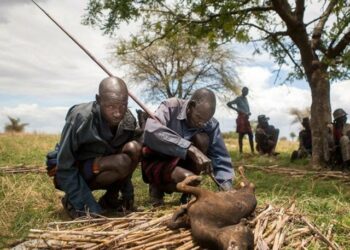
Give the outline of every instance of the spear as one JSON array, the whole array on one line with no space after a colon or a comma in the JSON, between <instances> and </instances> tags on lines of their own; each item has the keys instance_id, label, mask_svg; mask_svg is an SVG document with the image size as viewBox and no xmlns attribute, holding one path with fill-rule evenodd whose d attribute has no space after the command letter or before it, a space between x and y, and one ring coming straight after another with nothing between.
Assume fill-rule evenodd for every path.
<instances>
[{"instance_id":1,"label":"spear","mask_svg":"<svg viewBox=\"0 0 350 250\"><path fill-rule=\"evenodd\" d=\"M113 74L97 59L81 44L67 31L52 17L38 4L34 1L36 0L31 0L45 15L49 18L74 42L95 62L96 62L98 66L110 76L113 76ZM158 120L149 109L128 90L128 94L145 112L153 119L158 121ZM208 173L209 176L219 188L219 189L224 190L221 184L217 182L217 181L211 171L210 173Z\"/></svg>"},{"instance_id":2,"label":"spear","mask_svg":"<svg viewBox=\"0 0 350 250\"><path fill-rule=\"evenodd\" d=\"M110 76L112 77L114 75L96 58L75 38L67 31L51 16L37 3L33 0L31 0L45 15L49 18L72 40L95 62L98 66ZM153 119L157 120L153 114L137 97L128 90L128 95Z\"/></svg>"}]
</instances>

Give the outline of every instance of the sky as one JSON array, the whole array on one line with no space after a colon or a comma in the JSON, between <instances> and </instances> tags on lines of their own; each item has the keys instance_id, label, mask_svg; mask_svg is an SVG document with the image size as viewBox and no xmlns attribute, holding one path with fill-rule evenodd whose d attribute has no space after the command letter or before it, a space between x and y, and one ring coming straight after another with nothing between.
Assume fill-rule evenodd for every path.
<instances>
[{"instance_id":1,"label":"sky","mask_svg":"<svg viewBox=\"0 0 350 250\"><path fill-rule=\"evenodd\" d=\"M51 133L60 133L63 127L66 113L70 106L79 103L93 101L95 97L99 82L107 75L90 58L61 31L29 0L0 0L0 132L4 131L4 127L8 122L8 116L20 118L21 122L30 123L26 128L26 132ZM232 44L233 48L237 53L239 57L245 59L236 67L243 85L250 89L248 97L252 115L250 120L255 120L259 114L264 114L270 117L270 123L281 129L280 136L289 137L290 132L298 133L300 128L299 124L290 125L294 118L287 113L290 108L303 109L311 105L311 94L307 83L303 81L285 85L275 85L274 65L272 59L266 53L259 56L253 56L251 50L248 46ZM75 37L116 76L123 77L126 73L113 66L110 61L111 47L114 39L103 35L101 31L81 24L82 16L87 5L87 0L74 1L64 0L57 1L51 0L37 0L41 5L64 27ZM343 107L349 114L350 108L349 95L350 91L350 80L331 84L331 102L333 109ZM220 122L222 132L234 131L236 114L233 110L229 110L223 102L217 106L215 116ZM136 27L122 25L116 35L126 38ZM130 88L131 92L143 101L142 96L139 90ZM129 105L131 110L135 110L138 106L130 100ZM154 110L158 105L146 103L150 110Z\"/></svg>"}]
</instances>

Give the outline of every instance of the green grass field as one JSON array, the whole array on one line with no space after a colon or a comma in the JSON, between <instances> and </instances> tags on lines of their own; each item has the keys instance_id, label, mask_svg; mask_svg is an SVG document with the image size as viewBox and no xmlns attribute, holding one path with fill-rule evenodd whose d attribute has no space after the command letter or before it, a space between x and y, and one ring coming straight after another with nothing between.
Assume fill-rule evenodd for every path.
<instances>
[{"instance_id":1,"label":"green grass field","mask_svg":"<svg viewBox=\"0 0 350 250\"><path fill-rule=\"evenodd\" d=\"M310 176L301 178L292 178L288 176L273 174L267 174L260 171L246 170L246 176L257 185L256 193L260 207L268 203L282 205L292 200L296 201L298 210L309 217L318 225L325 227L333 223L335 232L335 241L346 249L350 249L350 187L337 181L315 180ZM25 238L30 228L42 228L50 221L69 220L61 207L60 200L62 193L54 189L51 179L45 174L0 174L0 250ZM0 134L0 167L20 165L38 165L43 166L46 153L53 148L59 137L55 135L29 134ZM231 136L225 136L225 140L236 167L242 164L251 164L265 166L277 164L284 167L299 168L309 168L308 160L301 160L293 164L289 163L289 157L292 150L297 147L297 143L285 141L279 142L277 149L281 154L275 158L271 158L263 156L245 154L242 156L238 154L236 139ZM133 177L135 188L137 205L149 208L148 199L148 189L146 184L142 182L140 171L138 168ZM176 206L179 198L179 193L166 196L167 207ZM214 184L206 177L203 185L211 189L215 189ZM100 196L102 192L96 192L96 196ZM244 152L249 152L247 147ZM243 144L247 146L247 140Z\"/></svg>"}]
</instances>

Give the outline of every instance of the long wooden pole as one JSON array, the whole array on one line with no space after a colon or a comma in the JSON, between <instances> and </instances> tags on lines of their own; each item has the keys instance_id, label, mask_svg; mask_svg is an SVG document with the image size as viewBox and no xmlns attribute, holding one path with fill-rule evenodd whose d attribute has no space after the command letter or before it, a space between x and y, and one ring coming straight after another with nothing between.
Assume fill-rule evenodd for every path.
<instances>
[{"instance_id":1,"label":"long wooden pole","mask_svg":"<svg viewBox=\"0 0 350 250\"><path fill-rule=\"evenodd\" d=\"M97 59L80 43L68 32L52 17L38 4L33 0L31 0L39 9L57 25L66 35L70 38L95 62L96 62L98 66L110 76L113 76L113 74ZM130 91L128 91L128 95L153 119L158 121L154 115L141 101L137 99L137 97L133 95ZM217 181L211 172L210 174L209 172L209 176L214 182L221 190L224 190L222 186Z\"/></svg>"},{"instance_id":2,"label":"long wooden pole","mask_svg":"<svg viewBox=\"0 0 350 250\"><path fill-rule=\"evenodd\" d=\"M37 3L33 0L31 0L45 15L49 18L72 40L92 59L98 66L110 76L113 76L113 74L96 58L75 38L68 32L51 16ZM157 120L154 115L138 98L129 91L128 90L128 95L153 119Z\"/></svg>"}]
</instances>

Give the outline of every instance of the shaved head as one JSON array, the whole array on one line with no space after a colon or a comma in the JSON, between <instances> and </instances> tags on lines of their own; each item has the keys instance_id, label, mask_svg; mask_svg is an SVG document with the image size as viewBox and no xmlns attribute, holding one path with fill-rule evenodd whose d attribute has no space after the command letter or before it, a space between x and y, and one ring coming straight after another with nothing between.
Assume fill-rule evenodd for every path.
<instances>
[{"instance_id":1,"label":"shaved head","mask_svg":"<svg viewBox=\"0 0 350 250\"><path fill-rule=\"evenodd\" d=\"M122 79L115 77L107 77L100 82L98 95L97 93L96 97L96 101L100 106L102 116L107 123L110 127L112 129L116 128L121 120L123 119L125 114L127 110L128 100L128 92L127 87L125 83Z\"/></svg>"},{"instance_id":2,"label":"shaved head","mask_svg":"<svg viewBox=\"0 0 350 250\"><path fill-rule=\"evenodd\" d=\"M100 84L99 87L99 95L101 96L105 94L106 93L113 92L118 94L119 95L127 95L127 87L125 83L122 79L115 77L108 77L104 79L103 79Z\"/></svg>"},{"instance_id":3,"label":"shaved head","mask_svg":"<svg viewBox=\"0 0 350 250\"><path fill-rule=\"evenodd\" d=\"M203 108L213 116L215 112L216 106L216 98L214 92L206 88L200 88L194 92L190 100L190 101L194 101L197 104Z\"/></svg>"},{"instance_id":4,"label":"shaved head","mask_svg":"<svg viewBox=\"0 0 350 250\"><path fill-rule=\"evenodd\" d=\"M187 122L190 127L200 128L204 126L206 122L208 122L213 116L215 112L216 106L216 98L214 92L206 88L202 88L195 91L189 101L187 109Z\"/></svg>"}]
</instances>

